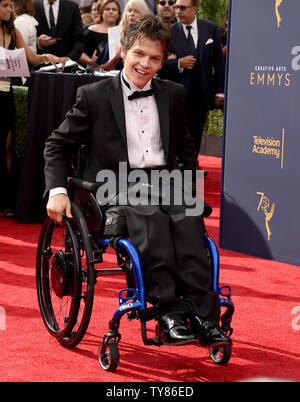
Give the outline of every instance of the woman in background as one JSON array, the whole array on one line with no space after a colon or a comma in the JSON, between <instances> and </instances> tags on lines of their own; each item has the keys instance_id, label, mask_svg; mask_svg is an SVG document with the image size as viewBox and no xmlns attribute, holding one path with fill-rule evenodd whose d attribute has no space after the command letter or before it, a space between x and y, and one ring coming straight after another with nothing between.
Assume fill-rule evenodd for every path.
<instances>
[{"instance_id":1,"label":"woman in background","mask_svg":"<svg viewBox=\"0 0 300 402\"><path fill-rule=\"evenodd\" d=\"M108 28L118 25L121 17L121 12L119 4L116 0L99 0L97 4L99 12L99 16L96 21L96 23L87 27L84 32L85 42L86 43L84 47L83 52L79 60L79 63L92 66L96 66L96 59L104 47L108 40Z\"/></svg>"},{"instance_id":2,"label":"woman in background","mask_svg":"<svg viewBox=\"0 0 300 402\"><path fill-rule=\"evenodd\" d=\"M84 27L86 27L92 24L93 23L93 19L90 13L84 13L82 14L81 15L82 23Z\"/></svg>"},{"instance_id":3,"label":"woman in background","mask_svg":"<svg viewBox=\"0 0 300 402\"><path fill-rule=\"evenodd\" d=\"M25 42L30 49L35 53L37 52L37 38L36 27L38 23L34 16L35 11L31 0L14 0L14 14L17 16L14 22L15 26L21 34Z\"/></svg>"},{"instance_id":4,"label":"woman in background","mask_svg":"<svg viewBox=\"0 0 300 402\"><path fill-rule=\"evenodd\" d=\"M125 7L119 26L120 26L120 36L125 31L128 24L136 20L145 14L149 14L150 12L144 0L129 0ZM116 51L115 56L109 59L109 54L108 45L106 45L95 62L99 65L102 70L109 71L114 69L118 70L122 69L123 65L120 53L120 46Z\"/></svg>"},{"instance_id":5,"label":"woman in background","mask_svg":"<svg viewBox=\"0 0 300 402\"><path fill-rule=\"evenodd\" d=\"M15 114L14 101L12 87L14 80L7 77L2 77L0 69L0 109L1 113L0 130L0 180L1 186L0 209L0 214L9 217L13 217L17 193L17 167L16 158L14 152L14 122ZM27 46L20 32L14 25L13 4L12 0L0 0L0 47L11 50L18 48L24 48L27 60L31 65L46 64L50 63L54 65L63 61L59 58L50 54L37 55Z\"/></svg>"},{"instance_id":6,"label":"woman in background","mask_svg":"<svg viewBox=\"0 0 300 402\"><path fill-rule=\"evenodd\" d=\"M99 2L96 0L92 0L90 4L90 9L89 11L92 17L93 21L94 24L96 20L99 16L97 4ZM104 0L100 0L101 2Z\"/></svg>"}]
</instances>

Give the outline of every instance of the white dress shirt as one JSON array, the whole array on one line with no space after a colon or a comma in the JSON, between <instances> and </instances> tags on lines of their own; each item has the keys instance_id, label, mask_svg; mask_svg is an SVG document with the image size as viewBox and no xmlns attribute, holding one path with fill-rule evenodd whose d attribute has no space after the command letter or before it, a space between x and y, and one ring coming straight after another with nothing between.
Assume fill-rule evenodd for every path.
<instances>
[{"instance_id":1,"label":"white dress shirt","mask_svg":"<svg viewBox=\"0 0 300 402\"><path fill-rule=\"evenodd\" d=\"M48 23L49 29L50 27L50 20L49 16L50 4L48 0L43 0L43 4L46 18ZM53 11L54 19L56 25L57 23L59 8L59 4L60 0L55 0L52 7Z\"/></svg>"},{"instance_id":2,"label":"white dress shirt","mask_svg":"<svg viewBox=\"0 0 300 402\"><path fill-rule=\"evenodd\" d=\"M184 32L187 38L189 32L187 28L186 29L187 25L192 27L191 30L191 34L193 38L194 42L195 48L197 48L198 42L198 28L197 19L195 18L193 22L190 24L185 24L181 23Z\"/></svg>"},{"instance_id":3,"label":"white dress shirt","mask_svg":"<svg viewBox=\"0 0 300 402\"><path fill-rule=\"evenodd\" d=\"M131 168L148 168L161 166L165 166L165 160L160 131L160 125L156 101L154 96L143 97L132 100L128 100L128 96L135 91L140 91L126 76L123 70L122 73L126 81L130 86L130 90L121 79L125 112L126 129L129 164ZM149 81L143 89L145 91L151 89L151 81Z\"/></svg>"}]
</instances>

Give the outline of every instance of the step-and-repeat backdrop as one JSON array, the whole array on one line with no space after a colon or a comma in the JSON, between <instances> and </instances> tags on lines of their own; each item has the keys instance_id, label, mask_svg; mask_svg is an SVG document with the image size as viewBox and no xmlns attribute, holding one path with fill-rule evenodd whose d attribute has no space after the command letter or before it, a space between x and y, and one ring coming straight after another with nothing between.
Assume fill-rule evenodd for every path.
<instances>
[{"instance_id":1,"label":"step-and-repeat backdrop","mask_svg":"<svg viewBox=\"0 0 300 402\"><path fill-rule=\"evenodd\" d=\"M300 25L300 0L230 0L229 24L226 104L224 114L224 154L223 158L220 235L220 246L226 249L296 265L300 264Z\"/></svg>"}]
</instances>

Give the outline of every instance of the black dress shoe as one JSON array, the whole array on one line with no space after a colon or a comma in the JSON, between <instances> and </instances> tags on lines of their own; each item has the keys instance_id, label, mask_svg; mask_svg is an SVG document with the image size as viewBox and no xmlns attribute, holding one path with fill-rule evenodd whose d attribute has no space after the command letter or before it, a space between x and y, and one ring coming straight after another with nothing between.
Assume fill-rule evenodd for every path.
<instances>
[{"instance_id":1,"label":"black dress shoe","mask_svg":"<svg viewBox=\"0 0 300 402\"><path fill-rule=\"evenodd\" d=\"M156 335L159 340L163 343L171 344L176 345L196 340L195 337L192 333L187 327L187 321L182 314L178 313L174 313L172 314L166 315L158 319L158 323L156 327Z\"/></svg>"},{"instance_id":2,"label":"black dress shoe","mask_svg":"<svg viewBox=\"0 0 300 402\"><path fill-rule=\"evenodd\" d=\"M208 347L215 347L220 346L227 347L232 345L231 339L227 336L225 334L220 328L215 320L204 320L196 315L190 318L189 325L191 330L195 336L199 339L201 346Z\"/></svg>"}]
</instances>

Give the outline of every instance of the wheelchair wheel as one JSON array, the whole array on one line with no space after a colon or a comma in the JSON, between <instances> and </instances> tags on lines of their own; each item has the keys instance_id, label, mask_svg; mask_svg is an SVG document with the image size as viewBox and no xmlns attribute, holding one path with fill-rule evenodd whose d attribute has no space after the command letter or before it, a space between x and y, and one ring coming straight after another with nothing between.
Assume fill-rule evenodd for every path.
<instances>
[{"instance_id":1,"label":"wheelchair wheel","mask_svg":"<svg viewBox=\"0 0 300 402\"><path fill-rule=\"evenodd\" d=\"M38 300L43 320L48 330L55 338L60 339L69 334L75 324L78 313L80 303L81 283L81 268L80 253L76 236L68 220L64 219L62 227L58 225L48 217L44 224L39 239L36 260L36 280Z\"/></svg>"},{"instance_id":2,"label":"wheelchair wheel","mask_svg":"<svg viewBox=\"0 0 300 402\"><path fill-rule=\"evenodd\" d=\"M232 353L232 347L216 347L214 348L210 348L209 351L210 356L213 362L218 365L226 365L229 361L231 357Z\"/></svg>"},{"instance_id":3,"label":"wheelchair wheel","mask_svg":"<svg viewBox=\"0 0 300 402\"><path fill-rule=\"evenodd\" d=\"M107 342L103 342L99 347L98 360L100 365L103 370L113 372L116 370L119 363L119 352L117 343L112 339Z\"/></svg>"},{"instance_id":4,"label":"wheelchair wheel","mask_svg":"<svg viewBox=\"0 0 300 402\"><path fill-rule=\"evenodd\" d=\"M58 340L64 347L72 348L81 342L87 330L89 324L93 306L94 294L94 288L96 281L93 259L93 251L90 242L88 228L85 220L79 208L74 203L72 206L73 224L80 252L81 264L81 291L79 297L79 307L77 311L77 315L72 330L67 335L58 339Z\"/></svg>"}]
</instances>

